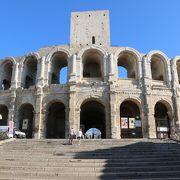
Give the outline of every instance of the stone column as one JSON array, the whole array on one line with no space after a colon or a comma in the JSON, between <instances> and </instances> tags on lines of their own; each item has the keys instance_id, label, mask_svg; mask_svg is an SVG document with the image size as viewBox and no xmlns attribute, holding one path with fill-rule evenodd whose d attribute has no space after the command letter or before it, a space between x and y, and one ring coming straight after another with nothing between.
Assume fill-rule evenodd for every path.
<instances>
[{"instance_id":1,"label":"stone column","mask_svg":"<svg viewBox=\"0 0 180 180\"><path fill-rule=\"evenodd\" d=\"M42 108L43 92L42 87L38 87L37 89L36 100L36 104L35 108L36 106L35 113L35 126L34 135L35 139L40 139L44 137L44 129L42 117Z\"/></svg>"},{"instance_id":2,"label":"stone column","mask_svg":"<svg viewBox=\"0 0 180 180\"><path fill-rule=\"evenodd\" d=\"M23 64L18 64L18 71L19 69L18 73L17 86L17 87L21 87L23 83L22 81L23 73L23 66L24 68Z\"/></svg>"},{"instance_id":3,"label":"stone column","mask_svg":"<svg viewBox=\"0 0 180 180\"><path fill-rule=\"evenodd\" d=\"M48 85L50 80L49 81L50 76L49 78L50 75L51 67L51 62L48 62L45 57L44 64L44 85Z\"/></svg>"},{"instance_id":4,"label":"stone column","mask_svg":"<svg viewBox=\"0 0 180 180\"><path fill-rule=\"evenodd\" d=\"M45 57L44 55L41 59L41 60L38 61L41 63L38 64L39 74L37 73L38 78L37 81L38 79L37 85L42 86L44 85L44 74L45 68L44 70L45 66Z\"/></svg>"},{"instance_id":5,"label":"stone column","mask_svg":"<svg viewBox=\"0 0 180 180\"><path fill-rule=\"evenodd\" d=\"M149 109L148 107L149 111L147 113L148 126L148 130L149 138L157 138L156 133L156 127L154 113L154 106L153 108L151 104L149 104Z\"/></svg>"},{"instance_id":6,"label":"stone column","mask_svg":"<svg viewBox=\"0 0 180 180\"><path fill-rule=\"evenodd\" d=\"M76 82L76 55L75 53L72 57L72 60L71 67L68 68L71 69L70 76L70 80L68 81L72 82Z\"/></svg>"},{"instance_id":7,"label":"stone column","mask_svg":"<svg viewBox=\"0 0 180 180\"><path fill-rule=\"evenodd\" d=\"M13 90L11 92L11 100L9 109L8 120L10 121L14 121L16 127L16 122L17 124L15 117L15 108L16 96L16 92L17 91Z\"/></svg>"},{"instance_id":8,"label":"stone column","mask_svg":"<svg viewBox=\"0 0 180 180\"><path fill-rule=\"evenodd\" d=\"M115 139L119 139L121 138L120 135L120 117L116 115L119 113L117 111L118 107L117 109L116 99L116 95L115 91L110 91L110 110L111 126L111 138Z\"/></svg>"},{"instance_id":9,"label":"stone column","mask_svg":"<svg viewBox=\"0 0 180 180\"><path fill-rule=\"evenodd\" d=\"M167 70L166 68L167 74L166 79L168 80L166 80L169 88L171 88L171 79L172 79L171 75L170 62L168 60L167 65Z\"/></svg>"},{"instance_id":10,"label":"stone column","mask_svg":"<svg viewBox=\"0 0 180 180\"><path fill-rule=\"evenodd\" d=\"M13 68L12 77L11 79L12 83L11 87L16 89L17 87L18 82L17 84L18 81L18 71L19 63L16 63Z\"/></svg>"},{"instance_id":11,"label":"stone column","mask_svg":"<svg viewBox=\"0 0 180 180\"><path fill-rule=\"evenodd\" d=\"M151 96L151 86L152 80L151 82L152 77L151 68L151 61L149 60L145 57L143 61L143 77L143 85L142 89L143 103L144 106L143 111L143 116L142 120L143 128L143 137L154 138L156 138L156 127L154 115L154 107L152 107Z\"/></svg>"},{"instance_id":12,"label":"stone column","mask_svg":"<svg viewBox=\"0 0 180 180\"><path fill-rule=\"evenodd\" d=\"M113 54L110 54L109 57L109 70L108 68L109 74L109 81L115 81L115 71L114 67L116 67L114 64L114 58Z\"/></svg>"},{"instance_id":13,"label":"stone column","mask_svg":"<svg viewBox=\"0 0 180 180\"><path fill-rule=\"evenodd\" d=\"M76 106L75 108L76 98L76 86L74 85L72 86L70 86L69 101L69 119L67 119L67 126L66 131L70 132L69 131L69 129L72 127L76 129L79 129L80 125L79 123L81 123L76 120L78 119L75 119L75 110Z\"/></svg>"}]
</instances>

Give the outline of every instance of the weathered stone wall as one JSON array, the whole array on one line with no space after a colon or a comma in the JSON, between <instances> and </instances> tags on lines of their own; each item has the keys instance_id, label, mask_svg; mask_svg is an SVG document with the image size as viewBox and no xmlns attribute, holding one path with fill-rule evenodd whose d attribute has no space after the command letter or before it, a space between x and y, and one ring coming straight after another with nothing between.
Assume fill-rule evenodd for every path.
<instances>
[{"instance_id":1,"label":"weathered stone wall","mask_svg":"<svg viewBox=\"0 0 180 180\"><path fill-rule=\"evenodd\" d=\"M99 11L98 17L105 13L105 17L97 18L92 27L88 31L92 33L94 25L102 21L104 24L105 31L99 39L99 42L92 45L86 37L92 37L92 34L86 35L81 34L80 30L76 31L74 25L71 30L71 46L64 45L42 48L36 52L27 54L21 57L9 57L5 58L0 61L0 85L2 85L4 70L4 63L11 61L13 65L12 70L11 87L5 91L1 86L0 95L0 105L4 105L9 109L8 121L13 120L18 127L19 125L19 109L24 104L30 104L34 107L33 128L33 138L44 138L46 135L46 124L49 106L54 102L61 102L65 107L65 135L68 136L69 128L74 126L77 130L80 126L80 119L81 105L85 102L91 100L97 101L103 105L105 109L106 138L121 138L120 117L120 108L122 103L126 101L131 101L138 105L140 112L140 117L142 121L142 127L143 137L156 138L155 110L155 106L157 102L163 103L167 107L171 131L173 134L173 129L179 127L180 119L180 89L178 73L179 67L177 63L180 61L179 55L173 59L169 59L165 54L160 51L152 51L146 54L140 53L135 49L128 47L113 47L109 45L109 31L108 12L103 12ZM52 61L55 54L62 53L67 56L68 80L66 84L51 84L52 72ZM100 63L101 77L93 78L82 77L85 65L84 60L86 56L99 57ZM25 80L25 61L30 57L36 59L37 63L36 84L26 89L23 84ZM121 56L130 62L132 61L131 66L126 62L126 67L135 72L134 78L125 78L127 79L118 78L118 70L117 65ZM157 72L152 69L152 64L157 60L161 66L157 67L158 75L163 79L157 80L152 79L152 73ZM94 19L95 13L86 12L80 15L81 21L85 21L85 16L90 14ZM83 38L79 40L75 38L75 33ZM72 19L77 17L77 13L73 13ZM82 24L83 32L88 23L83 25ZM80 46L74 43L81 43L81 41L85 43ZM102 30L100 25L97 34ZM103 44L99 44L100 40L104 40ZM73 20L73 24L78 20Z\"/></svg>"}]
</instances>

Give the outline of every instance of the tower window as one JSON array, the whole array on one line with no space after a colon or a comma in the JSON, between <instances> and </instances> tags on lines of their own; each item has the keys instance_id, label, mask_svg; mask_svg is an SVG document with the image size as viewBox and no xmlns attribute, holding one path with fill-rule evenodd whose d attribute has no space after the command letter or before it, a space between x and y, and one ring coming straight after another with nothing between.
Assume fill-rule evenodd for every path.
<instances>
[{"instance_id":1,"label":"tower window","mask_svg":"<svg viewBox=\"0 0 180 180\"><path fill-rule=\"evenodd\" d=\"M92 44L95 44L95 36L92 36Z\"/></svg>"}]
</instances>

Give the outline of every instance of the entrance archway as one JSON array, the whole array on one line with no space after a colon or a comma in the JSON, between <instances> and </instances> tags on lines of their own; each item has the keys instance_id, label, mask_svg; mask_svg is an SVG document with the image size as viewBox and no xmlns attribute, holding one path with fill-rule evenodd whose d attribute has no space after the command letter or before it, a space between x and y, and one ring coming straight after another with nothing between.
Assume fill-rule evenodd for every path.
<instances>
[{"instance_id":1,"label":"entrance archway","mask_svg":"<svg viewBox=\"0 0 180 180\"><path fill-rule=\"evenodd\" d=\"M4 105L0 105L0 126L7 126L8 124L8 108Z\"/></svg>"},{"instance_id":2,"label":"entrance archway","mask_svg":"<svg viewBox=\"0 0 180 180\"><path fill-rule=\"evenodd\" d=\"M59 102L54 102L53 105L52 103L48 109L48 111L46 123L46 138L65 138L65 107L63 103Z\"/></svg>"},{"instance_id":3,"label":"entrance archway","mask_svg":"<svg viewBox=\"0 0 180 180\"><path fill-rule=\"evenodd\" d=\"M88 101L82 104L81 108L80 117L80 125L83 131L83 133L87 132L90 128L96 128L100 130L101 132L101 136L102 138L106 138L106 126L105 107L100 103L96 101L92 100L90 101Z\"/></svg>"},{"instance_id":4,"label":"entrance archway","mask_svg":"<svg viewBox=\"0 0 180 180\"><path fill-rule=\"evenodd\" d=\"M138 106L135 102L128 100L129 101L125 101L121 104L120 109L121 128L121 138L142 138L142 124L140 116L140 111Z\"/></svg>"},{"instance_id":5,"label":"entrance archway","mask_svg":"<svg viewBox=\"0 0 180 180\"><path fill-rule=\"evenodd\" d=\"M155 116L154 114L156 124L156 128L157 138L169 138L170 136L170 119L168 114L168 110L166 106L161 102L157 102L155 106Z\"/></svg>"},{"instance_id":6,"label":"entrance archway","mask_svg":"<svg viewBox=\"0 0 180 180\"><path fill-rule=\"evenodd\" d=\"M26 137L28 138L32 138L33 137L34 121L34 109L32 105L30 104L23 104L19 109L18 113L19 112L18 118L19 116L19 128L21 131L26 133Z\"/></svg>"}]
</instances>

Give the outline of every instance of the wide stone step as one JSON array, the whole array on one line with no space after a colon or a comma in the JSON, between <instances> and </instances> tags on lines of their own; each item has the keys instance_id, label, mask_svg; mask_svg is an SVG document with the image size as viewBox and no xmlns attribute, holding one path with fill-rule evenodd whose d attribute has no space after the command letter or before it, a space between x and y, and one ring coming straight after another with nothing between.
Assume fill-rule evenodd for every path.
<instances>
[{"instance_id":1,"label":"wide stone step","mask_svg":"<svg viewBox=\"0 0 180 180\"><path fill-rule=\"evenodd\" d=\"M55 172L53 173L62 172L70 172L68 171L75 172L80 172L78 173L85 172L107 172L115 172L113 173L122 172L147 172L152 171L156 172L161 171L176 171L180 170L180 166L175 164L176 165L167 166L169 165L161 166L163 165L157 166L148 166L150 165L142 166L126 167L122 166L116 167L112 167L107 164L106 166L102 167L78 167L70 166L58 167L44 166L39 167L35 166L11 166L0 166L0 173L5 170L5 171L9 170L10 171L16 171L20 170L24 171L41 172L43 171L48 172Z\"/></svg>"},{"instance_id":2,"label":"wide stone step","mask_svg":"<svg viewBox=\"0 0 180 180\"><path fill-rule=\"evenodd\" d=\"M10 165L8 161L0 161L0 167L10 167L23 166L27 167L30 166L39 167L37 166L44 167L50 167L48 166L55 167L89 167L105 167L108 163L108 166L113 167L132 167L137 166L135 167L153 166L168 166L172 165L172 166L176 165L178 166L180 165L180 161L172 160L168 161L156 162L150 162L146 161L134 162L118 162L108 161L107 163L107 160L101 161L95 160L97 161L91 160L80 160L82 161L76 160L72 160L70 161L51 162L38 161L40 162L27 162L29 161L23 162L13 161L12 160Z\"/></svg>"},{"instance_id":3,"label":"wide stone step","mask_svg":"<svg viewBox=\"0 0 180 180\"><path fill-rule=\"evenodd\" d=\"M59 179L62 179L62 177L72 178L73 177L84 177L85 179L90 178L99 177L103 179L105 178L114 179L112 178L125 179L133 179L137 178L141 179L156 178L167 178L180 177L180 171L172 171L174 170L168 171L161 171L155 172L157 171L141 172L143 171L137 172L139 171L133 172L115 172L117 173L111 172L106 172L106 170L105 170L102 172L70 172L72 171L66 172L56 172L58 173L52 172L41 172L23 171L17 170L15 171L0 171L1 176L6 176L14 178L19 177L35 177L46 178L52 178L59 177Z\"/></svg>"}]
</instances>

